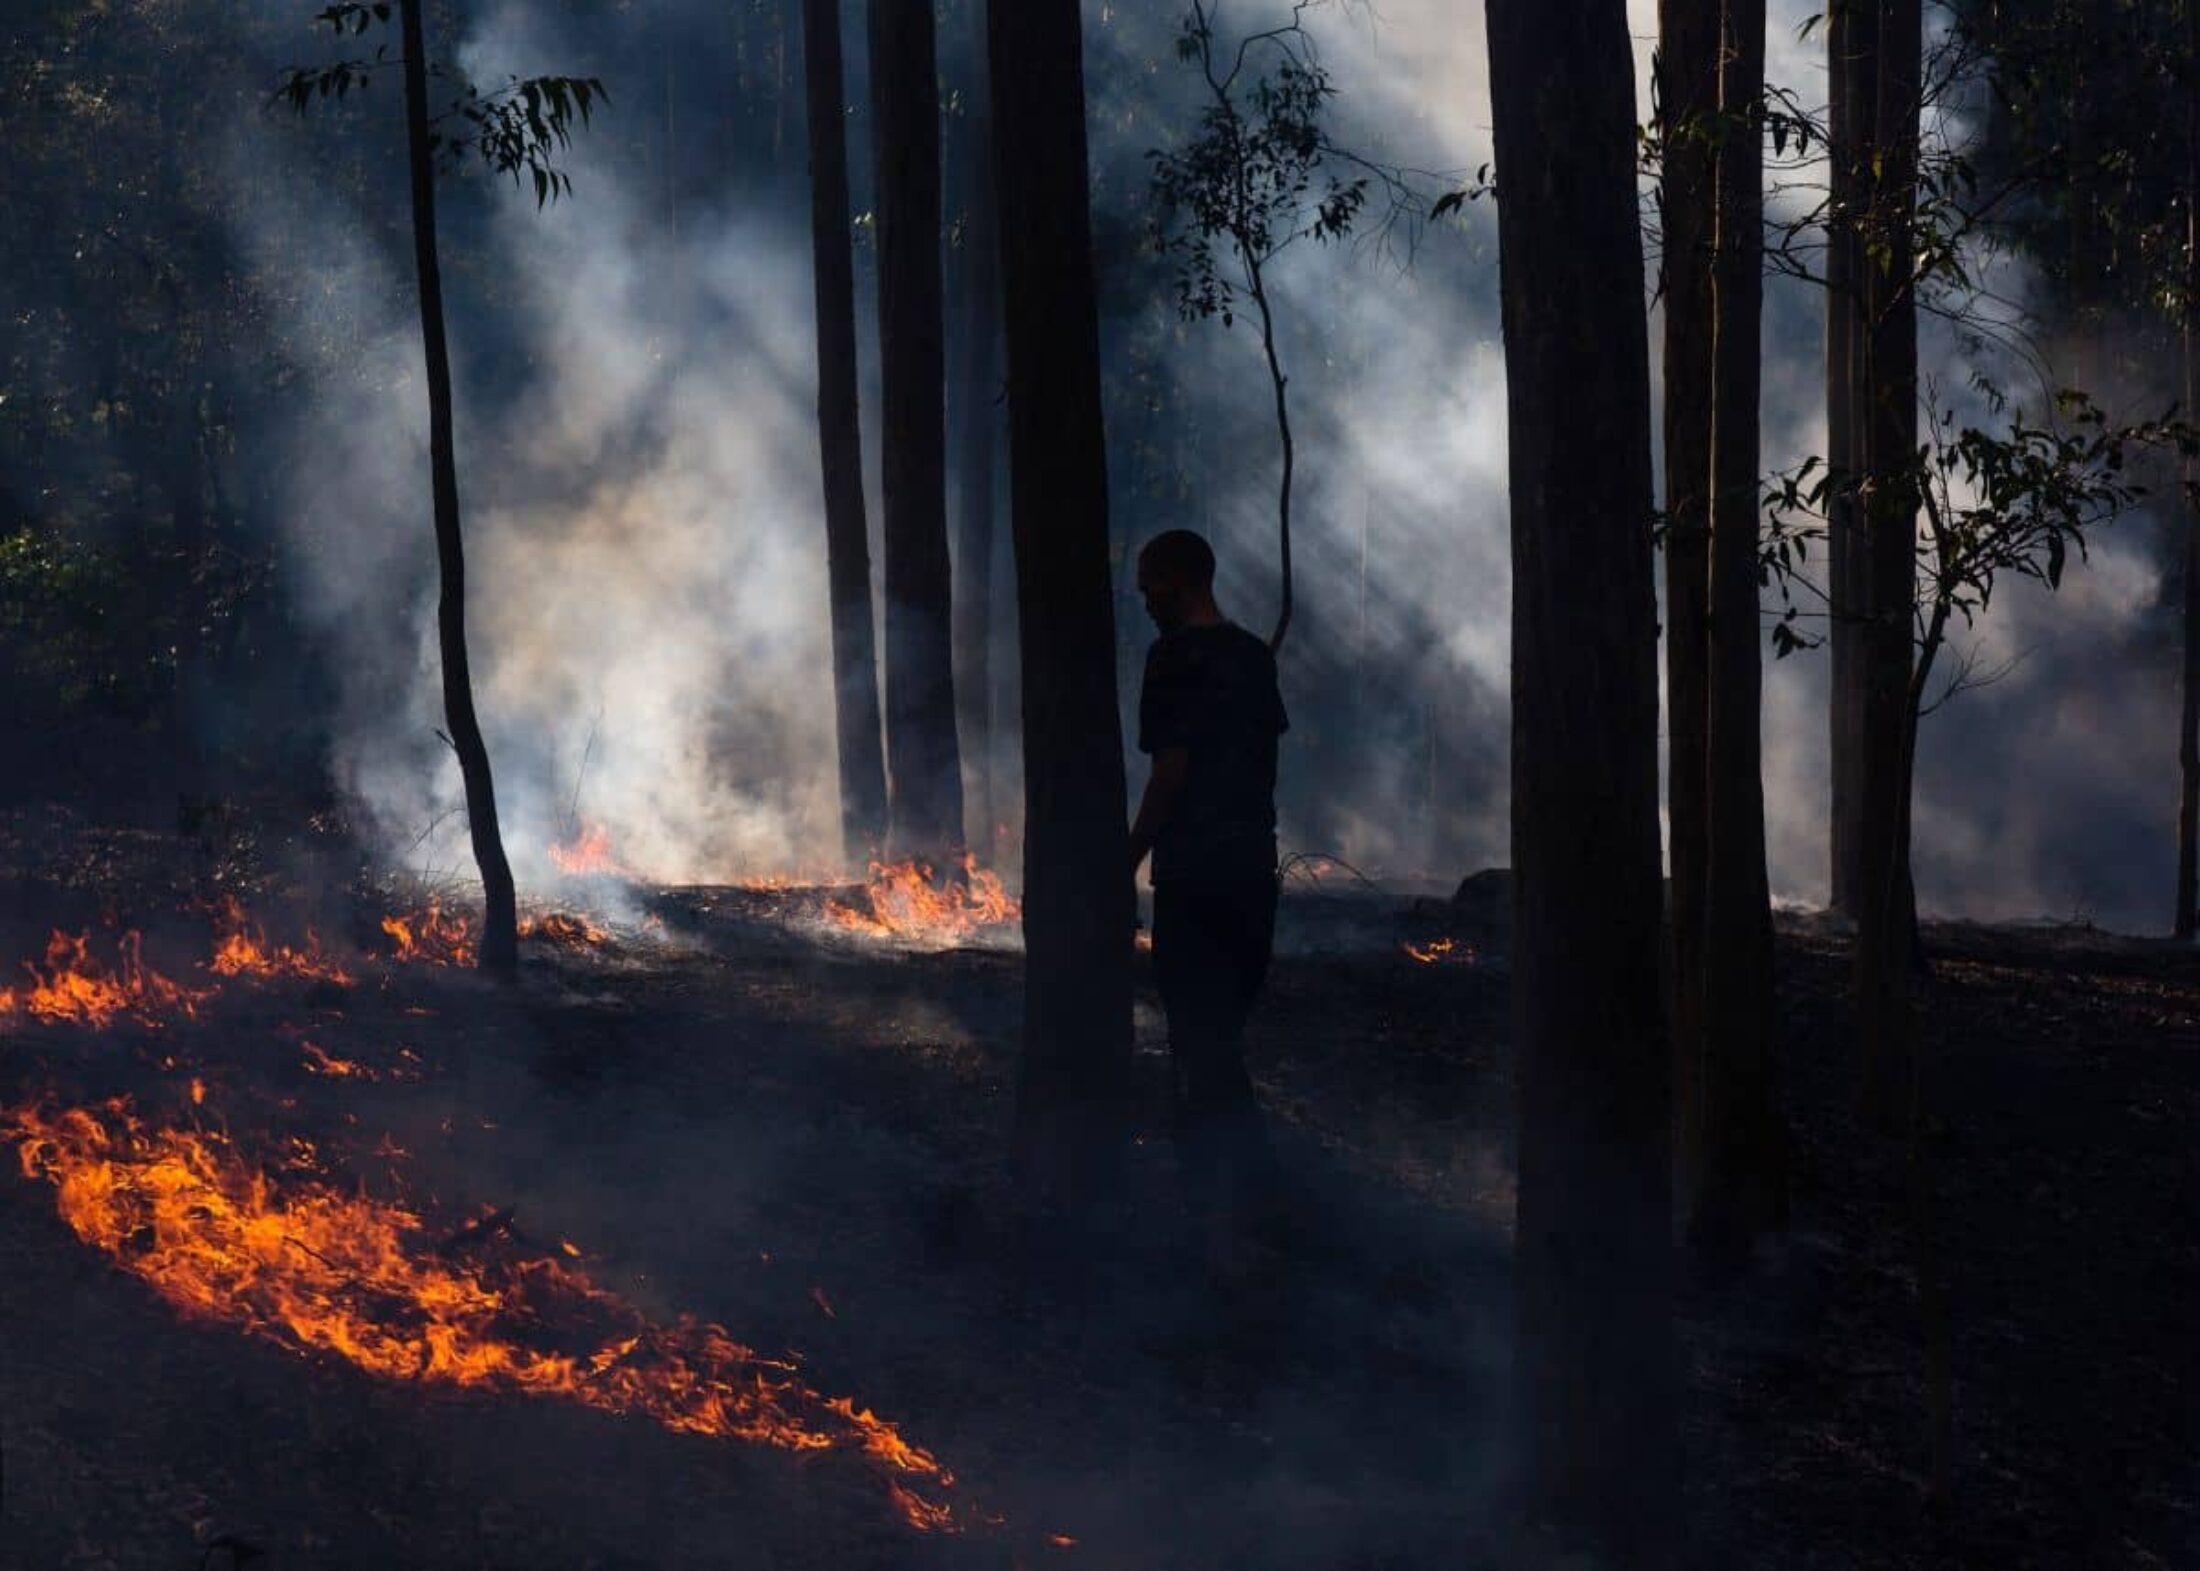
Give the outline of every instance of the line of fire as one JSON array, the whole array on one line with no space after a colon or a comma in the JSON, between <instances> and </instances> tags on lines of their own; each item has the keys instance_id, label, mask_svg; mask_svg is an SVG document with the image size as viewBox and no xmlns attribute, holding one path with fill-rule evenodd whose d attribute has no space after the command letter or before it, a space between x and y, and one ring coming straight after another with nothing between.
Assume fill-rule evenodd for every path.
<instances>
[{"instance_id":1,"label":"line of fire","mask_svg":"<svg viewBox=\"0 0 2200 1571\"><path fill-rule=\"evenodd\" d=\"M8 0L0 75L0 1571L2165 1571L2200 1559L2200 692L2200 0L222 0Z\"/></svg>"}]
</instances>

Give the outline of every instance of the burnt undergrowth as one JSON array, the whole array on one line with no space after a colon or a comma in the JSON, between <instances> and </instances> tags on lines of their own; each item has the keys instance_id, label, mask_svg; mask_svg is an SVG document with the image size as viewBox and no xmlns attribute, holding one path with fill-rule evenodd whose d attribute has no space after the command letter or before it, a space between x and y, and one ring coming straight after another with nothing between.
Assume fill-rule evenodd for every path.
<instances>
[{"instance_id":1,"label":"burnt undergrowth","mask_svg":"<svg viewBox=\"0 0 2200 1571\"><path fill-rule=\"evenodd\" d=\"M1015 954L997 948L910 952L830 930L816 890L570 890L616 912L600 942L533 940L513 989L450 967L371 958L386 886L361 876L334 837L216 848L52 823L10 834L4 931L28 957L51 925L141 924L148 962L190 978L213 895L242 889L272 932L312 922L351 959L351 983L244 979L179 1018L86 1030L22 1020L0 1024L6 1100L129 1097L146 1112L215 1121L260 1152L310 1139L345 1185L410 1198L452 1248L521 1257L573 1247L591 1275L656 1317L702 1316L887 1417L953 1469L974 1525L954 1537L913 1534L857 1459L694 1437L561 1401L392 1380L173 1308L61 1224L47 1183L0 1181L1 1565L184 1568L232 1533L277 1567L1141 1566L1409 1567L1500 1562L1509 1156L1504 935L1483 916L1319 890L1294 893L1254 1052L1288 1176L1274 1245L1218 1275L1178 1198L1165 1118L1165 1056L1150 993L1139 1004L1140 1125L1117 1200L1077 1228L1029 1206L1002 1169L1020 1005ZM1782 1003L1798 1161L1794 1234L1739 1287L1692 1289L1683 1318L1693 1535L1707 1566L2175 1566L2195 1553L2195 1353L2178 1320L2200 1287L2194 1141L2200 1110L2200 977L2187 953L2078 931L1934 928L1925 1104L1954 1330L1959 1466L1948 1509L1925 1509L1923 1364L1900 1164L1851 1121L1841 936L1796 923L1782 935ZM331 1076L305 1048L368 1072Z\"/></svg>"}]
</instances>

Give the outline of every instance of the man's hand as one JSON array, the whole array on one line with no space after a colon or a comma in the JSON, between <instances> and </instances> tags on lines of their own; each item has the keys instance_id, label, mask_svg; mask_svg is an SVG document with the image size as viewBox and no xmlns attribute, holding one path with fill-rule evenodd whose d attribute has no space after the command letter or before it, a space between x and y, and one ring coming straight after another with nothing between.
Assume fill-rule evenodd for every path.
<instances>
[{"instance_id":1,"label":"man's hand","mask_svg":"<svg viewBox=\"0 0 2200 1571\"><path fill-rule=\"evenodd\" d=\"M1179 746L1164 749L1157 753L1130 833L1130 871L1134 879L1138 870L1169 820L1188 774L1189 749Z\"/></svg>"}]
</instances>

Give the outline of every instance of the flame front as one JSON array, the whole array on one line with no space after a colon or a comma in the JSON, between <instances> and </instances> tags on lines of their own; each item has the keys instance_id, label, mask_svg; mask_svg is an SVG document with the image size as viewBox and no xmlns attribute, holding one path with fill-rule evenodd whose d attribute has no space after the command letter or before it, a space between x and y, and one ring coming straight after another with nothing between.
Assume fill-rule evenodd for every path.
<instances>
[{"instance_id":1,"label":"flame front","mask_svg":"<svg viewBox=\"0 0 2200 1571\"><path fill-rule=\"evenodd\" d=\"M353 979L342 966L324 954L318 937L309 927L305 948L268 942L261 925L250 920L233 897L227 897L218 910L218 922L222 930L211 965L212 972L225 977L245 975L304 978L348 987Z\"/></svg>"},{"instance_id":2,"label":"flame front","mask_svg":"<svg viewBox=\"0 0 2200 1571\"><path fill-rule=\"evenodd\" d=\"M1408 941L1401 945L1402 951L1418 964L1431 965L1447 962L1472 964L1476 957L1474 949L1449 936L1441 936L1425 944L1418 944Z\"/></svg>"},{"instance_id":3,"label":"flame front","mask_svg":"<svg viewBox=\"0 0 2200 1571\"><path fill-rule=\"evenodd\" d=\"M394 958L400 961L470 966L475 956L470 924L464 916L443 914L439 902L431 902L425 910L404 916L384 916L380 929L395 943Z\"/></svg>"},{"instance_id":4,"label":"flame front","mask_svg":"<svg viewBox=\"0 0 2200 1571\"><path fill-rule=\"evenodd\" d=\"M853 1399L826 1397L803 1383L793 1361L763 1357L717 1326L686 1317L662 1326L558 1257L502 1262L475 1245L497 1231L495 1216L438 1244L421 1216L397 1204L338 1189L326 1180L310 1142L292 1140L283 1166L300 1176L280 1184L247 1162L221 1132L150 1126L121 1097L96 1108L0 1110L0 1130L16 1140L23 1174L52 1183L66 1225L187 1314L238 1325L284 1344L334 1354L380 1377L561 1397L607 1413L644 1416L673 1431L741 1440L799 1452L851 1450L880 1470L902 1518L920 1531L956 1531L956 1510L934 1496L954 1483L937 1459Z\"/></svg>"},{"instance_id":5,"label":"flame front","mask_svg":"<svg viewBox=\"0 0 2200 1571\"><path fill-rule=\"evenodd\" d=\"M105 1027L125 1013L153 1026L174 1015L192 1016L206 994L177 984L143 964L140 935L133 930L120 936L117 962L112 968L92 956L88 934L71 935L56 929L49 939L44 966L27 961L23 968L31 978L29 984L0 989L0 1018L24 1013L48 1022Z\"/></svg>"},{"instance_id":6,"label":"flame front","mask_svg":"<svg viewBox=\"0 0 2200 1571\"><path fill-rule=\"evenodd\" d=\"M517 929L520 937L565 945L569 947L599 946L609 942L609 933L585 917L564 912L551 912L522 919Z\"/></svg>"},{"instance_id":7,"label":"flame front","mask_svg":"<svg viewBox=\"0 0 2200 1571\"><path fill-rule=\"evenodd\" d=\"M546 854L556 871L570 877L623 875L626 871L613 855L608 831L600 824L582 819L571 842L552 845Z\"/></svg>"},{"instance_id":8,"label":"flame front","mask_svg":"<svg viewBox=\"0 0 2200 1571\"><path fill-rule=\"evenodd\" d=\"M837 900L826 903L826 918L841 929L874 936L941 944L967 940L987 930L1013 926L1021 920L1020 906L1007 892L999 876L980 867L967 852L962 856L959 875L941 878L929 863L914 859L890 865L873 864L865 894L867 911Z\"/></svg>"}]
</instances>

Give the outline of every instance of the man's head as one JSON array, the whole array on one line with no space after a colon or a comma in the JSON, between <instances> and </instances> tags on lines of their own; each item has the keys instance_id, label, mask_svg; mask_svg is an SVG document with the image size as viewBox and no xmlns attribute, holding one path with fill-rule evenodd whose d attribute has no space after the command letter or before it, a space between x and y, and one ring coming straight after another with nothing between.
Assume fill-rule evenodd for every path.
<instances>
[{"instance_id":1,"label":"man's head","mask_svg":"<svg viewBox=\"0 0 2200 1571\"><path fill-rule=\"evenodd\" d=\"M1219 619L1212 592L1216 566L1214 553L1204 538L1190 530L1176 529L1157 535L1143 546L1138 559L1137 585L1149 614L1158 629L1166 634L1190 624Z\"/></svg>"}]
</instances>

